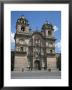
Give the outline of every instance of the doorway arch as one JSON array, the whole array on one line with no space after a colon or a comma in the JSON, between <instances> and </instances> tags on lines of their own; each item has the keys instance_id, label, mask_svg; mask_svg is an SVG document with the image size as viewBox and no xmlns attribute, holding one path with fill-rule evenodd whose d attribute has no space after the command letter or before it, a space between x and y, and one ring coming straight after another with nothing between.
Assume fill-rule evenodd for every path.
<instances>
[{"instance_id":1,"label":"doorway arch","mask_svg":"<svg viewBox=\"0 0 72 90\"><path fill-rule=\"evenodd\" d=\"M36 60L34 63L35 70L41 70L40 65L40 61Z\"/></svg>"}]
</instances>

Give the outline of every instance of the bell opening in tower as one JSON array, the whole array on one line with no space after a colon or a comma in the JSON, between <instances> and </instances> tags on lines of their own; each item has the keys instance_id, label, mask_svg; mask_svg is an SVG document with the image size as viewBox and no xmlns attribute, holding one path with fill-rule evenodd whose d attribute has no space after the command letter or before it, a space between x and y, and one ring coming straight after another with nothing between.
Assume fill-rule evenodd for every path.
<instances>
[{"instance_id":1,"label":"bell opening in tower","mask_svg":"<svg viewBox=\"0 0 72 90\"><path fill-rule=\"evenodd\" d=\"M21 27L21 30L24 31L25 31L25 27Z\"/></svg>"}]
</instances>

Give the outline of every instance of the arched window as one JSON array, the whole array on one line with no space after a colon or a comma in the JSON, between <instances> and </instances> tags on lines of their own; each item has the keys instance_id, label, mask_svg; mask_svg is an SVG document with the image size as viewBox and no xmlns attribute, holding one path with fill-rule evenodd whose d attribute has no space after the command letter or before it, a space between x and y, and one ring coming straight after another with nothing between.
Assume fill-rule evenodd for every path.
<instances>
[{"instance_id":1,"label":"arched window","mask_svg":"<svg viewBox=\"0 0 72 90\"><path fill-rule=\"evenodd\" d=\"M20 49L22 52L26 52L26 47L20 47Z\"/></svg>"},{"instance_id":2,"label":"arched window","mask_svg":"<svg viewBox=\"0 0 72 90\"><path fill-rule=\"evenodd\" d=\"M23 47L21 47L20 50L23 51Z\"/></svg>"},{"instance_id":3,"label":"arched window","mask_svg":"<svg viewBox=\"0 0 72 90\"><path fill-rule=\"evenodd\" d=\"M50 50L50 53L52 53L52 50Z\"/></svg>"}]
</instances>

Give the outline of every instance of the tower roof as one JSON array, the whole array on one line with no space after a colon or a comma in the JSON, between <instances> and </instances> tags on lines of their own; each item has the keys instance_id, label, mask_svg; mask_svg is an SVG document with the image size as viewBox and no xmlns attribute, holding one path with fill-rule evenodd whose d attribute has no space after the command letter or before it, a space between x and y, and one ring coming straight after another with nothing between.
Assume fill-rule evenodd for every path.
<instances>
[{"instance_id":1,"label":"tower roof","mask_svg":"<svg viewBox=\"0 0 72 90\"><path fill-rule=\"evenodd\" d=\"M53 25L48 23L48 21L46 21L42 26L42 30L49 29L53 29Z\"/></svg>"},{"instance_id":2,"label":"tower roof","mask_svg":"<svg viewBox=\"0 0 72 90\"><path fill-rule=\"evenodd\" d=\"M28 20L23 16L19 17L17 20L17 24L29 25L28 22Z\"/></svg>"}]
</instances>

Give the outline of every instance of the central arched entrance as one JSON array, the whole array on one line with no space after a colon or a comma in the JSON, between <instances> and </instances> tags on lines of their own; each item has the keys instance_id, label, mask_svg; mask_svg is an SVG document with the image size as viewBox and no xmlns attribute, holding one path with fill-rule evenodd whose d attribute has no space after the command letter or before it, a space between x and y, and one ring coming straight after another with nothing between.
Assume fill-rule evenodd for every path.
<instances>
[{"instance_id":1,"label":"central arched entrance","mask_svg":"<svg viewBox=\"0 0 72 90\"><path fill-rule=\"evenodd\" d=\"M40 65L40 61L36 60L34 63L35 70L41 70Z\"/></svg>"}]
</instances>

